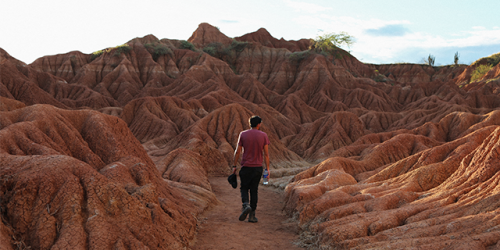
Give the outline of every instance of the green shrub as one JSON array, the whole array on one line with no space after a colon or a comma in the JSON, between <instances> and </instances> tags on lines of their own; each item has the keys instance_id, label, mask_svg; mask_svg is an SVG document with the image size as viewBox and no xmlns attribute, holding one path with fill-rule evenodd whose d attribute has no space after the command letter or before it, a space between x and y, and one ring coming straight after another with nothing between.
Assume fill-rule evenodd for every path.
<instances>
[{"instance_id":1,"label":"green shrub","mask_svg":"<svg viewBox=\"0 0 500 250\"><path fill-rule=\"evenodd\" d=\"M493 66L495 66L500 63L500 53L496 53L498 54L494 54L488 57L487 58L488 63L492 65Z\"/></svg>"},{"instance_id":2,"label":"green shrub","mask_svg":"<svg viewBox=\"0 0 500 250\"><path fill-rule=\"evenodd\" d=\"M231 44L229 48L232 50L239 52L243 51L249 43L248 42L244 42L238 41L234 39L233 39Z\"/></svg>"},{"instance_id":3,"label":"green shrub","mask_svg":"<svg viewBox=\"0 0 500 250\"><path fill-rule=\"evenodd\" d=\"M228 57L232 57L231 58L235 56L235 52L241 52L250 44L247 42L243 42L237 41L233 39L232 43L228 46L225 46L221 43L217 42L211 43L207 45L203 48L203 52L207 53L214 57L224 60L224 59L228 59Z\"/></svg>"},{"instance_id":4,"label":"green shrub","mask_svg":"<svg viewBox=\"0 0 500 250\"><path fill-rule=\"evenodd\" d=\"M203 48L203 52L204 52L214 57L215 57L215 56L217 52L216 48L214 47L210 47L208 46Z\"/></svg>"},{"instance_id":5,"label":"green shrub","mask_svg":"<svg viewBox=\"0 0 500 250\"><path fill-rule=\"evenodd\" d=\"M119 45L117 46L108 48L101 50L96 51L92 53L91 57L91 61L92 61L99 57L106 52L110 52L115 49L116 49L115 53L114 55L116 56L121 54L122 53L128 53L132 50L131 49L128 44L122 44L124 45Z\"/></svg>"},{"instance_id":6,"label":"green shrub","mask_svg":"<svg viewBox=\"0 0 500 250\"><path fill-rule=\"evenodd\" d=\"M196 51L196 47L191 43L187 41L183 40L179 43L181 44L181 49L188 49L194 51Z\"/></svg>"},{"instance_id":7,"label":"green shrub","mask_svg":"<svg viewBox=\"0 0 500 250\"><path fill-rule=\"evenodd\" d=\"M340 49L341 46L346 45L349 47L354 43L354 38L346 32L341 32L337 34L333 33L328 33L323 35L319 35L316 39L310 39L310 44L309 49L315 53L325 56L327 58L333 56L332 63L335 63L335 59L342 59L344 55L348 55L351 53Z\"/></svg>"},{"instance_id":8,"label":"green shrub","mask_svg":"<svg viewBox=\"0 0 500 250\"><path fill-rule=\"evenodd\" d=\"M238 74L236 67L237 53L241 52L251 43L247 42L243 42L237 41L233 39L231 44L226 46L219 42L215 42L207 44L202 50L204 52L214 57L224 61L229 65L235 74Z\"/></svg>"},{"instance_id":9,"label":"green shrub","mask_svg":"<svg viewBox=\"0 0 500 250\"><path fill-rule=\"evenodd\" d=\"M377 75L372 79L376 82L387 82L387 78L383 75L381 74L379 74Z\"/></svg>"},{"instance_id":10,"label":"green shrub","mask_svg":"<svg viewBox=\"0 0 500 250\"><path fill-rule=\"evenodd\" d=\"M492 69L493 65L489 64L483 64L485 65L480 65L475 68L471 75L471 79L470 82L475 82L481 79L488 71Z\"/></svg>"},{"instance_id":11,"label":"green shrub","mask_svg":"<svg viewBox=\"0 0 500 250\"><path fill-rule=\"evenodd\" d=\"M91 61L95 60L97 58L103 54L104 52L104 50L98 50L100 51L96 51L92 53L91 57Z\"/></svg>"},{"instance_id":12,"label":"green shrub","mask_svg":"<svg viewBox=\"0 0 500 250\"><path fill-rule=\"evenodd\" d=\"M385 75L381 74L380 73L378 70L374 70L375 77L372 79L376 82L385 82L387 81L387 77L386 79Z\"/></svg>"},{"instance_id":13,"label":"green shrub","mask_svg":"<svg viewBox=\"0 0 500 250\"><path fill-rule=\"evenodd\" d=\"M117 56L121 55L123 53L127 54L130 53L131 49L128 44L124 44L116 47L115 46L116 50L114 55Z\"/></svg>"},{"instance_id":14,"label":"green shrub","mask_svg":"<svg viewBox=\"0 0 500 250\"><path fill-rule=\"evenodd\" d=\"M475 64L479 63L485 59L486 59L487 63L493 65L491 66L495 66L500 63L500 53L496 53L498 54L494 54L487 57L481 58L477 60L473 63L472 62L471 66L477 65Z\"/></svg>"},{"instance_id":15,"label":"green shrub","mask_svg":"<svg viewBox=\"0 0 500 250\"><path fill-rule=\"evenodd\" d=\"M154 60L156 61L160 56L169 54L172 55L172 51L167 45L160 43L146 43L148 44L144 44L144 46L147 50L153 57Z\"/></svg>"},{"instance_id":16,"label":"green shrub","mask_svg":"<svg viewBox=\"0 0 500 250\"><path fill-rule=\"evenodd\" d=\"M290 54L289 53L288 59L292 62L296 63L300 63L303 60L309 57L313 52L310 50L306 50L304 51L294 52Z\"/></svg>"},{"instance_id":17,"label":"green shrub","mask_svg":"<svg viewBox=\"0 0 500 250\"><path fill-rule=\"evenodd\" d=\"M346 44L349 48L354 42L354 37L350 36L347 32L342 32L338 34L333 33L329 33L321 36L322 35L319 36L315 39L311 39L311 42L310 49L314 49L318 52L320 51L332 53L331 52L336 50L341 46Z\"/></svg>"},{"instance_id":18,"label":"green shrub","mask_svg":"<svg viewBox=\"0 0 500 250\"><path fill-rule=\"evenodd\" d=\"M212 56L220 58L223 53L224 49L224 47L222 43L216 42L214 42L207 45L203 48L203 52L207 53Z\"/></svg>"}]
</instances>

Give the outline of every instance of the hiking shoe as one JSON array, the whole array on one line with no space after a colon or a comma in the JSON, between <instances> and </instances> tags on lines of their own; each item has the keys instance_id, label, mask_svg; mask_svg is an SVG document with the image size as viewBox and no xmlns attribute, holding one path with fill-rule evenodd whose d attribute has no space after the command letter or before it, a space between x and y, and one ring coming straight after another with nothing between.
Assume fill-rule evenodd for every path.
<instances>
[{"instance_id":1,"label":"hiking shoe","mask_svg":"<svg viewBox=\"0 0 500 250\"><path fill-rule=\"evenodd\" d=\"M255 216L255 211L251 211L249 214L248 222L255 223L259 222L258 221L258 220Z\"/></svg>"},{"instance_id":2,"label":"hiking shoe","mask_svg":"<svg viewBox=\"0 0 500 250\"><path fill-rule=\"evenodd\" d=\"M244 221L247 217L248 214L252 211L251 207L247 204L243 204L241 216L240 214L239 219L240 221Z\"/></svg>"}]
</instances>

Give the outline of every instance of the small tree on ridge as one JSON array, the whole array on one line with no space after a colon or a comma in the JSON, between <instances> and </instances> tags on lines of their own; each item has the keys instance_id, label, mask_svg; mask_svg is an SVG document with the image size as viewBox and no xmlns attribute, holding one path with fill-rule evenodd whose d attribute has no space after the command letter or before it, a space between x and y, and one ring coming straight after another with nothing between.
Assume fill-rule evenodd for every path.
<instances>
[{"instance_id":1,"label":"small tree on ridge","mask_svg":"<svg viewBox=\"0 0 500 250\"><path fill-rule=\"evenodd\" d=\"M458 51L457 51L454 56L454 62L455 66L458 66L459 59L459 55Z\"/></svg>"},{"instance_id":2,"label":"small tree on ridge","mask_svg":"<svg viewBox=\"0 0 500 250\"><path fill-rule=\"evenodd\" d=\"M319 35L316 39L311 39L311 42L310 49L313 49L318 50L323 52L327 52L332 50L336 50L339 47L343 45L347 45L349 47L354 43L352 35L351 37L347 32L342 32L338 34L334 33L328 33L323 35Z\"/></svg>"},{"instance_id":3,"label":"small tree on ridge","mask_svg":"<svg viewBox=\"0 0 500 250\"><path fill-rule=\"evenodd\" d=\"M429 54L428 58L424 59L424 64L428 64L430 66L434 66L435 62L435 57L430 54Z\"/></svg>"}]
</instances>

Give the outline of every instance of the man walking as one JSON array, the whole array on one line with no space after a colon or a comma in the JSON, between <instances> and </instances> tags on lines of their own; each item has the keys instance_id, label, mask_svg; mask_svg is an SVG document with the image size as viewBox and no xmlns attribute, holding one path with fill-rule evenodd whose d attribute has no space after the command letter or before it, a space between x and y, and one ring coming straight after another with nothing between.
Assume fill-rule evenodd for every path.
<instances>
[{"instance_id":1,"label":"man walking","mask_svg":"<svg viewBox=\"0 0 500 250\"><path fill-rule=\"evenodd\" d=\"M257 207L258 195L258 188L263 170L262 164L263 160L263 153L267 170L270 176L269 167L269 161L268 146L270 142L266 133L260 131L262 119L258 116L253 116L248 120L251 128L240 133L236 149L234 155L233 173L236 173L238 160L239 160L242 149L243 149L243 156L241 162L241 169L239 173L241 183L240 187L243 206L241 215L239 217L239 221L244 221L249 214L248 221L254 223L258 222L255 213ZM249 197L249 190L250 192L250 200Z\"/></svg>"}]
</instances>

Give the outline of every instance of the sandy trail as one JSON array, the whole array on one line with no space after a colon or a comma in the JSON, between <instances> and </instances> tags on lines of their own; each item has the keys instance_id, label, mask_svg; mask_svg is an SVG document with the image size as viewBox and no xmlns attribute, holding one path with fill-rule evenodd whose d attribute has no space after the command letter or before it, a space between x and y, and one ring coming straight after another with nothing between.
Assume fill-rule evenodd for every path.
<instances>
[{"instance_id":1,"label":"sandy trail","mask_svg":"<svg viewBox=\"0 0 500 250\"><path fill-rule=\"evenodd\" d=\"M258 223L250 223L246 220L242 222L238 220L241 210L241 202L239 186L236 190L232 188L225 177L210 177L210 181L212 188L220 203L200 216L200 223L199 231L194 244L191 249L196 250L219 249L291 249L303 249L294 244L298 239L298 228L294 222L286 222L288 218L282 213L283 201L283 195L271 188L260 185L259 190L259 200L256 215L259 221Z\"/></svg>"}]
</instances>

